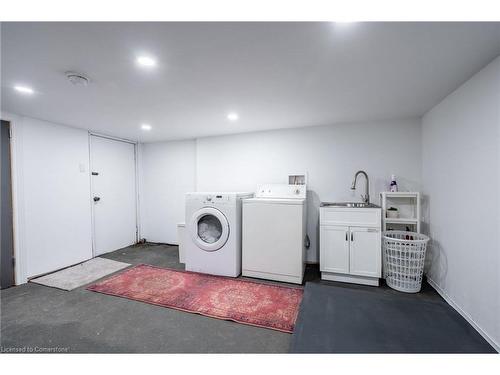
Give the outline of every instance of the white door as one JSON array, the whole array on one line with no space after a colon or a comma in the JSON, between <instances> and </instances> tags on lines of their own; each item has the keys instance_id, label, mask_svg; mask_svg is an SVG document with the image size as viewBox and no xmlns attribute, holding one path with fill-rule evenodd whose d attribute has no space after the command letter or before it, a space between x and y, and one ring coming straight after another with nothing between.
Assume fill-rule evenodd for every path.
<instances>
[{"instance_id":1,"label":"white door","mask_svg":"<svg viewBox=\"0 0 500 375\"><path fill-rule=\"evenodd\" d=\"M324 272L349 273L349 228L346 226L320 226L320 270Z\"/></svg>"},{"instance_id":2,"label":"white door","mask_svg":"<svg viewBox=\"0 0 500 375\"><path fill-rule=\"evenodd\" d=\"M93 207L93 228L94 256L113 251L136 243L137 239L136 194L135 151L135 144L96 136L91 136L91 175Z\"/></svg>"},{"instance_id":3,"label":"white door","mask_svg":"<svg viewBox=\"0 0 500 375\"><path fill-rule=\"evenodd\" d=\"M365 228L359 228L351 227L350 262L350 273L354 275L376 277L381 277L381 241L379 229Z\"/></svg>"}]
</instances>

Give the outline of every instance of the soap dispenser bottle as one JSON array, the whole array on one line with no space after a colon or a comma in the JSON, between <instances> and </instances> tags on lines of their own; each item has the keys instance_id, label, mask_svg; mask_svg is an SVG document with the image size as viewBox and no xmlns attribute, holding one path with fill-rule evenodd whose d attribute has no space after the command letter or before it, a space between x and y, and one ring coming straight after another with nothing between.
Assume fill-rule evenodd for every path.
<instances>
[{"instance_id":1,"label":"soap dispenser bottle","mask_svg":"<svg viewBox=\"0 0 500 375\"><path fill-rule=\"evenodd\" d=\"M391 175L390 192L397 192L398 190L398 186L396 181L396 177L395 175Z\"/></svg>"}]
</instances>

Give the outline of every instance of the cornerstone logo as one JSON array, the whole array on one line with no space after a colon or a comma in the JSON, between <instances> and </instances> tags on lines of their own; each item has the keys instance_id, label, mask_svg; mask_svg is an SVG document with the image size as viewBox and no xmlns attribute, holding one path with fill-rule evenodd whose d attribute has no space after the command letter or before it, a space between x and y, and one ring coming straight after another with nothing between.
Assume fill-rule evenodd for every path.
<instances>
[{"instance_id":1,"label":"cornerstone logo","mask_svg":"<svg viewBox=\"0 0 500 375\"><path fill-rule=\"evenodd\" d=\"M0 346L0 353L65 353L69 352L69 347L48 347L32 346L14 347L10 347Z\"/></svg>"}]
</instances>

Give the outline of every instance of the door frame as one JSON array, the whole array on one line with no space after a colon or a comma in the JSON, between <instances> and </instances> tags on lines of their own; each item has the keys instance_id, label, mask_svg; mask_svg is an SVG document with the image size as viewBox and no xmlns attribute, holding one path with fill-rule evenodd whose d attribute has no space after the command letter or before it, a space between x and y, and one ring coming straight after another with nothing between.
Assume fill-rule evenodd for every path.
<instances>
[{"instance_id":1,"label":"door frame","mask_svg":"<svg viewBox=\"0 0 500 375\"><path fill-rule=\"evenodd\" d=\"M24 221L25 214L24 203L24 180L22 170L22 140L23 118L17 115L2 111L0 114L1 119L10 123L10 130L11 134L10 143L11 169L12 208L13 222L13 248L15 261L14 272L15 285L20 285L27 282L27 260L26 249L24 245L25 228Z\"/></svg>"},{"instance_id":2,"label":"door frame","mask_svg":"<svg viewBox=\"0 0 500 375\"><path fill-rule=\"evenodd\" d=\"M120 142L128 143L134 146L134 180L135 192L135 215L136 233L135 238L137 243L140 237L140 228L139 224L140 220L139 184L138 180L139 173L138 142L126 139L89 131L88 135L89 157L89 173L90 195L89 199L91 207L91 220L92 258L96 258L95 231L95 224L93 196L92 171L93 171L92 160L92 137L97 137Z\"/></svg>"},{"instance_id":3,"label":"door frame","mask_svg":"<svg viewBox=\"0 0 500 375\"><path fill-rule=\"evenodd\" d=\"M14 286L18 284L18 258L16 248L16 215L15 211L16 201L14 197L14 160L13 162L14 154L13 133L14 133L12 120L8 119L4 119L3 114L0 118L0 121L8 123L9 137L9 141L8 139L9 146L10 182L10 202L12 211L11 214L12 247L11 252L12 259L14 263L12 269L13 267L13 275L12 281Z\"/></svg>"}]
</instances>

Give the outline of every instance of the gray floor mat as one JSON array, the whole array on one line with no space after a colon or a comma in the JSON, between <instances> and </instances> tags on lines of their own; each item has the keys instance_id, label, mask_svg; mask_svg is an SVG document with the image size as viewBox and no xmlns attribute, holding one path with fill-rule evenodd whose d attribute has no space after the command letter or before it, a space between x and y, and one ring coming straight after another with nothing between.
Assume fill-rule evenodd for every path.
<instances>
[{"instance_id":1,"label":"gray floor mat","mask_svg":"<svg viewBox=\"0 0 500 375\"><path fill-rule=\"evenodd\" d=\"M69 291L92 282L110 274L130 266L130 264L98 257L82 263L47 275L30 280L30 282L61 289Z\"/></svg>"},{"instance_id":2,"label":"gray floor mat","mask_svg":"<svg viewBox=\"0 0 500 375\"><path fill-rule=\"evenodd\" d=\"M494 349L475 331L471 325L441 298L429 298L424 294L409 295L380 287L355 288L308 282L306 286L291 344L291 352L296 353L495 353Z\"/></svg>"}]
</instances>

